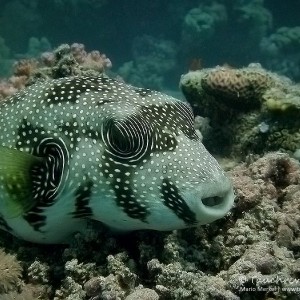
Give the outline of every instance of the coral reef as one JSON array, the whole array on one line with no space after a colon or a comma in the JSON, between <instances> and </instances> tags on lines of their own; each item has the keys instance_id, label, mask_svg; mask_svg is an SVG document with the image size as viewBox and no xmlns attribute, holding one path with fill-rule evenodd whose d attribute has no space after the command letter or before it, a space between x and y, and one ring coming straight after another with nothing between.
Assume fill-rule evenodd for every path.
<instances>
[{"instance_id":1,"label":"coral reef","mask_svg":"<svg viewBox=\"0 0 300 300\"><path fill-rule=\"evenodd\" d=\"M137 289L132 293L125 298L125 300L138 300L142 299L153 300L159 300L159 296L154 290L147 288L140 288L142 289Z\"/></svg>"},{"instance_id":2,"label":"coral reef","mask_svg":"<svg viewBox=\"0 0 300 300\"><path fill-rule=\"evenodd\" d=\"M12 72L11 72L14 67L14 64L18 63L23 60L28 60L32 59L33 60L39 56L46 51L50 51L51 46L47 38L43 37L41 39L34 37L29 38L28 43L28 47L26 53L22 54L17 54L13 53L7 46L4 39L0 35L0 77L4 78L10 76Z\"/></svg>"},{"instance_id":3,"label":"coral reef","mask_svg":"<svg viewBox=\"0 0 300 300\"><path fill-rule=\"evenodd\" d=\"M182 43L185 49L188 49L197 48L201 47L203 43L213 38L219 28L222 28L227 21L227 13L226 8L223 4L219 4L215 2L210 3L212 4L200 4L199 7L193 8L185 15L182 26Z\"/></svg>"},{"instance_id":4,"label":"coral reef","mask_svg":"<svg viewBox=\"0 0 300 300\"><path fill-rule=\"evenodd\" d=\"M17 82L17 87L14 81L15 78L13 76L11 79L7 80L0 80L0 101L7 97L12 95L18 91L19 89L23 88L23 84L19 85L19 79Z\"/></svg>"},{"instance_id":5,"label":"coral reef","mask_svg":"<svg viewBox=\"0 0 300 300\"><path fill-rule=\"evenodd\" d=\"M299 299L300 251L300 169L299 162L280 152L264 154L271 150L284 150L300 160L300 86L285 78L264 70L257 64L244 68L221 67L190 72L181 78L181 88L198 116L195 121L205 144L214 153L243 159L243 163L226 159L221 160L234 182L236 197L235 205L229 215L215 223L188 230L160 233L149 231L117 234L91 223L85 234L76 235L69 246L44 246L23 242L2 232L0 238L0 300L54 300L71 300L196 299L250 300L259 299ZM3 0L0 15L0 76L12 76L7 79L0 79L0 101L36 81L73 75L102 74L111 67L111 61L99 51L88 52L82 44L63 45L52 51L50 46L84 37L84 44L102 47L120 62L119 74L126 80L136 85L160 89L164 88L170 77L177 78L187 66L187 61L200 58L207 67L226 62L235 66L245 65L252 61L259 61L267 68L296 80L300 80L299 29L299 0L290 5L282 1L244 0L223 1L179 1L153 0L150 5L145 1L134 1L132 6L125 1L90 0L48 1Z\"/></svg>"},{"instance_id":6,"label":"coral reef","mask_svg":"<svg viewBox=\"0 0 300 300\"><path fill-rule=\"evenodd\" d=\"M260 43L260 48L263 55L266 66L271 69L275 71L298 80L300 79L300 56L299 52L300 42L300 25L295 27L281 27L269 36L262 39Z\"/></svg>"},{"instance_id":7,"label":"coral reef","mask_svg":"<svg viewBox=\"0 0 300 300\"><path fill-rule=\"evenodd\" d=\"M76 234L69 245L61 246L56 245L44 247L24 242L3 233L0 238L0 244L5 251L18 254L18 262L14 256L3 253L2 264L8 258L9 264L15 264L17 271L13 288L4 288L0 299L88 300L179 299L226 299L231 300L276 298L297 299L299 295L298 284L300 268L299 262L300 228L299 210L300 188L300 164L286 154L275 152L259 158L253 154L245 157L245 162L237 164L230 161L223 161L233 182L236 195L235 206L226 217L214 223L192 229L170 232L143 231L117 234L98 224L91 223L84 234ZM245 134L255 127L254 134L261 133L263 141L274 125L286 127L290 119L292 129L298 116L298 88L287 79L266 71L256 64L243 69L217 68L191 72L182 77L181 86L196 112L203 116L195 120L198 129L202 130L204 141L215 136L216 123L229 136L236 133L242 143L232 144L232 153L238 153L237 147L253 141ZM100 67L91 68L89 55L81 44L63 45L54 51L45 53L40 60L24 60L16 64L14 77L25 78L25 84L40 80L90 72L95 75L103 74L103 61L110 67L106 57L96 54ZM221 148L220 139L216 145ZM279 144L280 138L274 135Z\"/></svg>"},{"instance_id":8,"label":"coral reef","mask_svg":"<svg viewBox=\"0 0 300 300\"><path fill-rule=\"evenodd\" d=\"M120 0L111 1L103 0L92 0L48 1L46 4L36 0L3 0L2 8L0 12L0 34L5 40L11 51L11 59L16 59L35 56L51 44L57 45L63 42L82 39L85 44L97 47L101 46L115 58L115 63L118 67L122 66L122 71L134 80L133 84L139 80L138 75L146 79L149 75L149 68L158 74L150 74L153 78L145 84L159 87L162 81L169 88L175 86L175 80L187 65L189 61L195 58L202 58L206 66L210 66L227 62L237 66L246 65L253 61L259 61L273 70L278 71L295 79L299 79L299 56L295 50L287 55L285 50L275 57L271 58L269 54L274 40L288 40L299 25L299 4L295 0L292 6L287 5L282 14L282 1L277 0L271 1L258 0L252 1L239 0L229 1L220 0L210 1L192 1L184 2L176 0L170 1L153 0L150 5L145 2L137 1L127 4ZM140 68L136 63L135 50L136 40L142 38L146 34L156 40L175 44L177 53L171 72L161 73L160 69L144 62L145 66ZM294 48L292 44L287 44L286 50ZM149 58L156 59L157 53L153 53ZM87 20L83 25L78 19ZM158 18L161 22L152 22ZM174 77L170 81L170 73ZM52 26L54 20L56 26Z\"/></svg>"},{"instance_id":9,"label":"coral reef","mask_svg":"<svg viewBox=\"0 0 300 300\"><path fill-rule=\"evenodd\" d=\"M110 60L103 54L96 50L94 50L87 54L84 44L74 43L72 45L64 44L58 47L52 52L44 52L41 56L40 60L41 64L34 76L38 78L58 78L77 75L94 75L96 76L103 73L107 69L111 68L112 64Z\"/></svg>"},{"instance_id":10,"label":"coral reef","mask_svg":"<svg viewBox=\"0 0 300 300\"><path fill-rule=\"evenodd\" d=\"M23 290L35 289L40 292L40 299L75 299L79 300L122 299L128 300L137 299L196 299L267 299L297 299L299 295L299 270L300 221L299 217L300 181L300 163L283 153L268 153L260 159L250 155L245 162L238 165L229 171L236 191L236 204L230 214L225 218L214 223L192 229L162 233L147 231L136 232L119 235L113 235L104 228L96 228L92 223L85 235L77 234L72 244L65 246L53 246L52 250L18 241L5 246L19 253L24 264L30 266L24 270L24 274L20 281L28 277L30 283L25 285ZM49 258L49 250L53 254Z\"/></svg>"},{"instance_id":11,"label":"coral reef","mask_svg":"<svg viewBox=\"0 0 300 300\"><path fill-rule=\"evenodd\" d=\"M260 104L260 99L262 95L273 83L269 75L264 71L257 68L249 69L235 69L226 67L224 68L217 68L212 70L202 79L201 84L204 91L214 97L218 100L223 101L230 106L242 109L257 108Z\"/></svg>"},{"instance_id":12,"label":"coral reef","mask_svg":"<svg viewBox=\"0 0 300 300\"><path fill-rule=\"evenodd\" d=\"M261 154L267 151L283 150L292 153L300 149L300 127L299 118L300 98L299 85L292 83L289 79L267 71L257 64L251 64L247 67L238 69L227 67L218 67L190 72L182 76L180 86L187 100L192 106L196 115L209 119L209 123L212 129L209 135L205 135L204 144L212 151L217 154L243 158L251 152Z\"/></svg>"},{"instance_id":13,"label":"coral reef","mask_svg":"<svg viewBox=\"0 0 300 300\"><path fill-rule=\"evenodd\" d=\"M256 45L253 43L259 43L261 40L268 32L272 28L273 22L272 14L264 5L264 0L245 1L241 1L237 0L239 1L234 1L233 10L236 17L236 22L239 27L241 31L248 33L248 38L253 46Z\"/></svg>"},{"instance_id":14,"label":"coral reef","mask_svg":"<svg viewBox=\"0 0 300 300\"><path fill-rule=\"evenodd\" d=\"M46 284L48 280L45 275L49 270L46 263L34 262L27 268L22 267L23 264L21 260L17 259L15 254L9 254L5 253L3 249L0 249L0 300L27 300L40 299L44 300L49 299L49 295L51 294L50 290ZM20 253L22 252L21 248L17 251ZM24 271L26 268L26 276L24 276ZM23 265L26 265L25 261ZM3 240L3 236L1 240Z\"/></svg>"},{"instance_id":15,"label":"coral reef","mask_svg":"<svg viewBox=\"0 0 300 300\"><path fill-rule=\"evenodd\" d=\"M58 47L52 52L43 52L39 58L34 58L22 59L14 63L13 68L13 75L7 79L0 80L0 101L26 86L30 85L37 81L45 80L51 78L58 78L75 75L93 75L97 76L104 73L104 72L112 67L112 64L110 60L105 54L101 54L97 49L87 53L83 44L73 43L72 45L64 44Z\"/></svg>"},{"instance_id":16,"label":"coral reef","mask_svg":"<svg viewBox=\"0 0 300 300\"><path fill-rule=\"evenodd\" d=\"M151 36L143 35L145 36L138 37L134 40L132 48L133 56L133 60L126 62L119 68L118 73L128 82L136 86L149 88L157 90L162 90L164 83L164 78L172 69L175 65L176 48L174 43L170 41L155 38Z\"/></svg>"},{"instance_id":17,"label":"coral reef","mask_svg":"<svg viewBox=\"0 0 300 300\"><path fill-rule=\"evenodd\" d=\"M0 239L1 244L8 252L18 254L18 262L13 255L2 253L0 259L5 271L0 279L3 299L107 300L112 299L128 300L139 299L231 299L283 298L298 299L299 291L293 288L297 286L300 267L298 263L300 239L299 219L300 179L300 167L297 161L282 153L271 153L259 158L252 155L246 157L248 148L259 153L274 148L281 148L292 151L300 148L297 140L299 112L299 88L286 78L280 77L263 69L258 64L241 69L221 67L191 72L181 78L181 88L199 116L195 120L198 129L202 130L204 142L217 137L227 136L227 146L233 155L244 153L245 162L234 166L231 162L225 162L235 187L236 205L228 216L212 224L193 229L163 233L145 231L114 235L104 228L91 222L90 227L84 235L78 234L69 246L42 247L17 240L4 234ZM46 52L38 59L21 60L15 64L14 75L7 82L16 90L35 81L78 74L101 74L112 65L109 60L98 52L87 53L82 44L61 45L52 52ZM220 148L222 139L218 138L214 145ZM7 276L7 271L16 271L14 277Z\"/></svg>"},{"instance_id":18,"label":"coral reef","mask_svg":"<svg viewBox=\"0 0 300 300\"><path fill-rule=\"evenodd\" d=\"M234 1L204 1L197 7L193 7L185 13L181 26L181 30L180 49L184 56L189 56L193 58L201 57L207 66L225 62L237 65L244 65L252 61L257 61L260 56L260 51L259 44L272 28L272 13L265 5L264 1L260 0L250 1L243 1L238 0ZM247 53L247 58L241 53Z\"/></svg>"}]
</instances>

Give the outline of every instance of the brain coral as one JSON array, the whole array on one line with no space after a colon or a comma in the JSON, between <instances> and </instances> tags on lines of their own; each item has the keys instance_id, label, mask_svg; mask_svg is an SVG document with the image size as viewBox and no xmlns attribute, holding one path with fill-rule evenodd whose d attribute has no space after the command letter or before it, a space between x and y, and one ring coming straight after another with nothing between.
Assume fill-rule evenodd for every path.
<instances>
[{"instance_id":1,"label":"brain coral","mask_svg":"<svg viewBox=\"0 0 300 300\"><path fill-rule=\"evenodd\" d=\"M208 72L201 82L203 89L209 94L213 96L220 96L220 99L230 106L241 108L252 108L259 107L260 103L260 97L266 89L270 86L272 82L270 77L267 73L257 69L249 70L249 68L236 69L225 67L218 67Z\"/></svg>"}]
</instances>

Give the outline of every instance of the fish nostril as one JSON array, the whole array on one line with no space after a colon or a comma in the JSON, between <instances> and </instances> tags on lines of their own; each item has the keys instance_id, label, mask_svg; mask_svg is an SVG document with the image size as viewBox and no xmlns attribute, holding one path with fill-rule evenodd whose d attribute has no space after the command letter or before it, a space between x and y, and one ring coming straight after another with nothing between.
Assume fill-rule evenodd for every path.
<instances>
[{"instance_id":1,"label":"fish nostril","mask_svg":"<svg viewBox=\"0 0 300 300\"><path fill-rule=\"evenodd\" d=\"M221 204L224 198L225 197L216 196L212 196L214 197L209 197L201 199L202 203L206 206L211 207Z\"/></svg>"}]
</instances>

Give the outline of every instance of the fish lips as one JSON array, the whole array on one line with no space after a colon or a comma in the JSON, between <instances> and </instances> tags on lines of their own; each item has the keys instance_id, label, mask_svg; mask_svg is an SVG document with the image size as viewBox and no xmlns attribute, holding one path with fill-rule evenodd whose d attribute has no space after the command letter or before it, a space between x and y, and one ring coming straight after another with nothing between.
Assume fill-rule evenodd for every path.
<instances>
[{"instance_id":1,"label":"fish lips","mask_svg":"<svg viewBox=\"0 0 300 300\"><path fill-rule=\"evenodd\" d=\"M233 187L231 181L226 177L225 179L219 182L203 183L199 184L192 190L186 190L180 193L183 198L189 206L192 211L196 214L197 223L200 225L210 223L225 216L230 210L233 206L235 197Z\"/></svg>"}]
</instances>

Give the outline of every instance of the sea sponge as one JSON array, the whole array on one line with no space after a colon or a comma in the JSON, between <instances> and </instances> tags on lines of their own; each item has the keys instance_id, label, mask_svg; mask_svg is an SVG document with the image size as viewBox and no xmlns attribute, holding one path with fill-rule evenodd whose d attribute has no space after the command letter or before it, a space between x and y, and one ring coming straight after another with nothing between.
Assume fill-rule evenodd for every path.
<instances>
[{"instance_id":1,"label":"sea sponge","mask_svg":"<svg viewBox=\"0 0 300 300\"><path fill-rule=\"evenodd\" d=\"M0 251L0 294L5 293L11 290L15 289L20 277L21 277L22 268L20 264L14 255L9 254L5 253L1 248Z\"/></svg>"},{"instance_id":2,"label":"sea sponge","mask_svg":"<svg viewBox=\"0 0 300 300\"><path fill-rule=\"evenodd\" d=\"M227 67L218 67L210 70L204 77L201 82L202 88L209 94L218 98L226 104L233 108L244 109L255 108L259 108L261 101L261 96L272 83L271 77L261 69L255 68L249 68L235 69Z\"/></svg>"}]
</instances>

